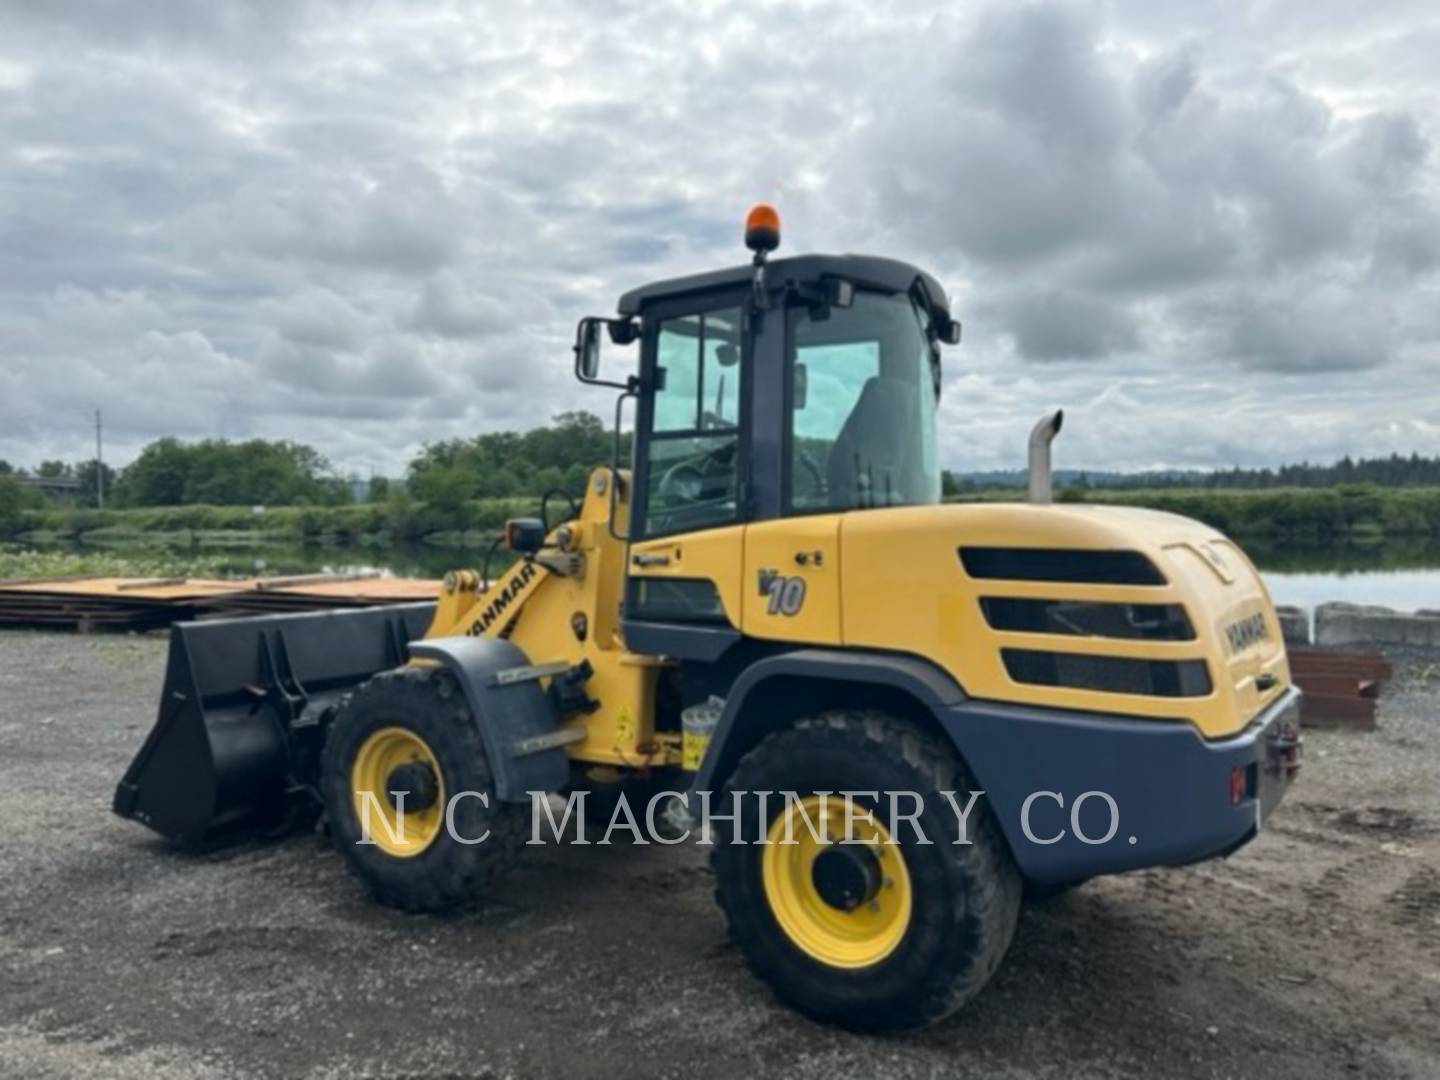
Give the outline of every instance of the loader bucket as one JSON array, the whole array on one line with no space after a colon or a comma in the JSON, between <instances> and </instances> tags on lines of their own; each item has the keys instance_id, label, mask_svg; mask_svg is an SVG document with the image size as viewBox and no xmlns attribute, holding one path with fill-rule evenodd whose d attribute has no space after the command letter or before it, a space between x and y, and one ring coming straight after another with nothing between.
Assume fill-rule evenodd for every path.
<instances>
[{"instance_id":1,"label":"loader bucket","mask_svg":"<svg viewBox=\"0 0 1440 1080\"><path fill-rule=\"evenodd\" d=\"M116 788L113 812L141 823L184 846L208 846L251 833L281 829L318 808L316 789L324 730L321 719L343 694L377 673L408 662L408 642L423 637L435 609L429 602L353 610L182 623L172 627L166 674L156 723Z\"/></svg>"}]
</instances>

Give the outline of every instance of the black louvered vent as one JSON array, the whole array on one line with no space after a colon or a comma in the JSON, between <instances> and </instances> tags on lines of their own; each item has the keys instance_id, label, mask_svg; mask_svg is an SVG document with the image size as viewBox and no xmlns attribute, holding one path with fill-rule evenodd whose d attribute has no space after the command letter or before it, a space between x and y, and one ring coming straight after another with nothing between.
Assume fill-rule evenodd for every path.
<instances>
[{"instance_id":1,"label":"black louvered vent","mask_svg":"<svg viewBox=\"0 0 1440 1080\"><path fill-rule=\"evenodd\" d=\"M1136 551L1044 548L980 547L968 546L958 549L966 573L976 579L990 579L1126 585L1165 585L1167 579L1144 554Z\"/></svg>"},{"instance_id":2,"label":"black louvered vent","mask_svg":"<svg viewBox=\"0 0 1440 1080\"><path fill-rule=\"evenodd\" d=\"M1212 685L1204 660L1150 660L1020 649L1001 649L1002 657L1010 677L1020 683L1127 694L1182 698L1201 697L1210 693Z\"/></svg>"},{"instance_id":3,"label":"black louvered vent","mask_svg":"<svg viewBox=\"0 0 1440 1080\"><path fill-rule=\"evenodd\" d=\"M687 578L657 578L631 577L631 594L626 613L629 618L645 620L671 621L726 622L726 616L717 586L709 579Z\"/></svg>"},{"instance_id":4,"label":"black louvered vent","mask_svg":"<svg viewBox=\"0 0 1440 1080\"><path fill-rule=\"evenodd\" d=\"M988 624L995 630L1141 640L1186 641L1195 639L1195 633L1183 606L1175 604L1130 604L1083 600L1067 600L1000 597L983 597L980 603Z\"/></svg>"}]
</instances>

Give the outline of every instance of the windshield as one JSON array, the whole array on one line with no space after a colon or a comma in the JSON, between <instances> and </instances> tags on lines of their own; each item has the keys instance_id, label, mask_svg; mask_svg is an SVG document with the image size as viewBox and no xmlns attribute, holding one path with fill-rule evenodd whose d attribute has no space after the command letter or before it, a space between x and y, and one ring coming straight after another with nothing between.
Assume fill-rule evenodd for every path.
<instances>
[{"instance_id":1,"label":"windshield","mask_svg":"<svg viewBox=\"0 0 1440 1080\"><path fill-rule=\"evenodd\" d=\"M909 296L857 291L851 307L796 307L790 312L794 389L791 414L790 506L798 512L939 503L942 483L936 454L937 352L928 333L928 317Z\"/></svg>"}]
</instances>

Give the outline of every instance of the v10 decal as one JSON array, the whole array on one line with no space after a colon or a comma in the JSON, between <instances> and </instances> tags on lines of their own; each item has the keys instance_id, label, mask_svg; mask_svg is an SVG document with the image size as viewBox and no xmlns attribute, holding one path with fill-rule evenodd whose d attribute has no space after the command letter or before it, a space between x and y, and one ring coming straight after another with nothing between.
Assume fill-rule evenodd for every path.
<instances>
[{"instance_id":1,"label":"v10 decal","mask_svg":"<svg viewBox=\"0 0 1440 1080\"><path fill-rule=\"evenodd\" d=\"M803 606L806 594L806 583L802 577L781 575L776 569L761 569L758 576L759 591L761 595L768 595L767 614L778 614L788 616L793 616L799 613Z\"/></svg>"}]
</instances>

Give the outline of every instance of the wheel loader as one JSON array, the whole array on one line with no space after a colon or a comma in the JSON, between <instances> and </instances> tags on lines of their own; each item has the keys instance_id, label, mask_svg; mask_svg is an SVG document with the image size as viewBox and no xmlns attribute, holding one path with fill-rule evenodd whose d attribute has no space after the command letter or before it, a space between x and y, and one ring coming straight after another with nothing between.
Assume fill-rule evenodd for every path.
<instances>
[{"instance_id":1,"label":"wheel loader","mask_svg":"<svg viewBox=\"0 0 1440 1080\"><path fill-rule=\"evenodd\" d=\"M615 461L592 472L580 504L505 525L509 569L447 573L438 604L192 623L174 627L157 723L118 786L113 809L182 845L210 845L323 820L349 866L380 902L413 912L446 908L479 897L525 848L534 820L561 797L615 808L660 789L685 793L683 821L701 821L728 930L752 969L785 1001L813 1017L861 1029L899 1029L937 1020L971 1000L995 970L1013 937L1022 896L1054 893L1099 875L1225 856L1256 836L1299 770L1298 702L1272 601L1246 554L1213 529L1170 513L1050 501L1049 451L1062 416L1045 417L1031 436L1028 502L943 504L937 438L942 345L959 343L960 327L937 280L902 261L851 254L770 258L781 236L775 211L760 205L746 221L748 263L639 287L621 296L615 317L582 319L574 346L577 378L617 392ZM601 378L603 342L638 346L638 368L624 378ZM622 407L634 411L629 460L619 461Z\"/></svg>"}]
</instances>

